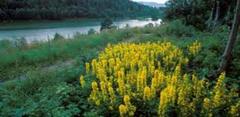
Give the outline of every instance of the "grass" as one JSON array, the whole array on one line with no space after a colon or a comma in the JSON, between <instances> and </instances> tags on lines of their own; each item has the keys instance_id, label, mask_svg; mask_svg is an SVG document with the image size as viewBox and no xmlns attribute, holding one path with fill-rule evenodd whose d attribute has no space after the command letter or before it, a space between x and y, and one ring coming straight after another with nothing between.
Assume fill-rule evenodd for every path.
<instances>
[{"instance_id":1,"label":"grass","mask_svg":"<svg viewBox=\"0 0 240 117\"><path fill-rule=\"evenodd\" d=\"M64 61L70 59L81 58L85 61L90 59L97 55L98 51L100 51L109 43L116 43L121 41L125 41L123 40L129 37L127 36L128 30L125 30L115 31L114 30L110 32L105 32L100 34L88 35L76 35L74 39L64 40L54 40L49 42L43 43L38 43L27 46L22 47L20 46L14 47L13 48L11 44L7 45L5 44L6 47L0 49L0 52L2 56L0 58L0 66L1 72L0 79L2 80L13 79L14 74L12 74L13 71L8 69L13 69L17 71L17 73L19 73L23 71L29 67L31 68L52 64L57 61Z\"/></svg>"},{"instance_id":2,"label":"grass","mask_svg":"<svg viewBox=\"0 0 240 117\"><path fill-rule=\"evenodd\" d=\"M189 72L196 72L200 76L205 76L218 68L219 60L226 44L226 40L229 32L225 28L216 32L211 33L198 31L192 27L184 26L179 20L174 22L165 24L159 27L152 27L112 30L107 31L99 34L83 35L77 35L72 39L53 40L48 42L40 43L36 43L29 45L21 44L17 45L7 41L0 41L0 81L3 83L0 83L0 116L89 116L97 116L98 112L88 103L87 98L89 95L90 89L80 90L78 79L80 74L84 73L85 70L84 63L90 61L98 56L98 53L102 51L109 43L114 44L122 42L132 43L164 41L168 40L169 41L181 48L186 48L188 44L197 40L202 43L202 51L194 58L190 59ZM240 79L240 66L239 68L240 60L239 56L240 49L239 42L237 42L233 56L233 63L227 72L228 82L231 86L239 89Z\"/></svg>"}]
</instances>

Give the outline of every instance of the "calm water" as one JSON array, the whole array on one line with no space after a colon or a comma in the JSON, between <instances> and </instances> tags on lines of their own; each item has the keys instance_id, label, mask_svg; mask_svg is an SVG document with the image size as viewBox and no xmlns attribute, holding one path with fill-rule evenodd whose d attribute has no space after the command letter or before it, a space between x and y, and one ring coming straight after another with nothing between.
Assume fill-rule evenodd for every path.
<instances>
[{"instance_id":1,"label":"calm water","mask_svg":"<svg viewBox=\"0 0 240 117\"><path fill-rule=\"evenodd\" d=\"M13 39L25 38L28 42L35 41L42 41L53 38L56 33L58 33L67 38L74 36L76 33L87 34L90 29L93 29L99 32L100 28L100 23L101 21L96 19L92 19L90 20L75 20L59 21L55 21L27 22L4 24L0 25L0 40L4 39L15 40ZM148 18L149 19L139 20L136 19L132 20L118 20L114 22L114 25L118 27L119 28L124 28L127 24L131 27L142 27L150 23L152 23L155 25L159 25L161 21L162 20L152 21L152 20Z\"/></svg>"}]
</instances>

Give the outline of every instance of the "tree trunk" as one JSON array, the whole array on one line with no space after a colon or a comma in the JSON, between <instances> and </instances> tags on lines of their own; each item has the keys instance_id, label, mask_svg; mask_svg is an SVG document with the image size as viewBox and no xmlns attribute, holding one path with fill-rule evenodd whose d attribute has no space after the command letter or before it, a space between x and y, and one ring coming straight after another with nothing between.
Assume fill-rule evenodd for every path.
<instances>
[{"instance_id":1,"label":"tree trunk","mask_svg":"<svg viewBox=\"0 0 240 117\"><path fill-rule=\"evenodd\" d=\"M229 34L229 39L225 49L224 53L222 57L222 60L220 64L220 68L218 70L217 74L219 74L224 71L225 71L228 66L229 65L231 61L230 62L232 52L235 42L237 38L238 30L240 22L240 0L237 0L237 4L235 14L233 23L230 35Z\"/></svg>"},{"instance_id":2,"label":"tree trunk","mask_svg":"<svg viewBox=\"0 0 240 117\"><path fill-rule=\"evenodd\" d=\"M212 24L214 15L214 12L215 10L213 6L210 17L207 23L208 23L208 29L211 29Z\"/></svg>"},{"instance_id":3,"label":"tree trunk","mask_svg":"<svg viewBox=\"0 0 240 117\"><path fill-rule=\"evenodd\" d=\"M214 29L216 27L220 14L220 2L218 0L216 4L216 9L214 23Z\"/></svg>"},{"instance_id":4,"label":"tree trunk","mask_svg":"<svg viewBox=\"0 0 240 117\"><path fill-rule=\"evenodd\" d=\"M232 28L231 14L231 6L229 6L228 9L227 14L224 20L225 20L225 21L227 25L229 30L233 29Z\"/></svg>"},{"instance_id":5,"label":"tree trunk","mask_svg":"<svg viewBox=\"0 0 240 117\"><path fill-rule=\"evenodd\" d=\"M229 5L226 17L225 18L226 21L230 20L231 16L231 6Z\"/></svg>"}]
</instances>

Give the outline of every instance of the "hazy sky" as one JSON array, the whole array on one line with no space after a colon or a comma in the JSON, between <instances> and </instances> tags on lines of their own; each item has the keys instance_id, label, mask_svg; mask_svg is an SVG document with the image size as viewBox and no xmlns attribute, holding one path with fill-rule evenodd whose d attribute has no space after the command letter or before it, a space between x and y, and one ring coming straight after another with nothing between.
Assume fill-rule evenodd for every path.
<instances>
[{"instance_id":1,"label":"hazy sky","mask_svg":"<svg viewBox=\"0 0 240 117\"><path fill-rule=\"evenodd\" d=\"M164 3L168 0L132 0L134 1L138 1L151 2Z\"/></svg>"}]
</instances>

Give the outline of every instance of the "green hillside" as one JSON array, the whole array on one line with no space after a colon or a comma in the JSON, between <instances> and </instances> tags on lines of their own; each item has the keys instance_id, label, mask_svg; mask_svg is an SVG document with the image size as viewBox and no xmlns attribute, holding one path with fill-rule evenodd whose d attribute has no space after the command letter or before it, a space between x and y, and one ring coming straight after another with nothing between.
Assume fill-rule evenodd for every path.
<instances>
[{"instance_id":1,"label":"green hillside","mask_svg":"<svg viewBox=\"0 0 240 117\"><path fill-rule=\"evenodd\" d=\"M158 10L156 9L141 5L137 3L127 0L1 0L0 3L0 20L37 20L44 19L51 20L71 18L89 18L110 17L136 17L147 16L158 15Z\"/></svg>"}]
</instances>

